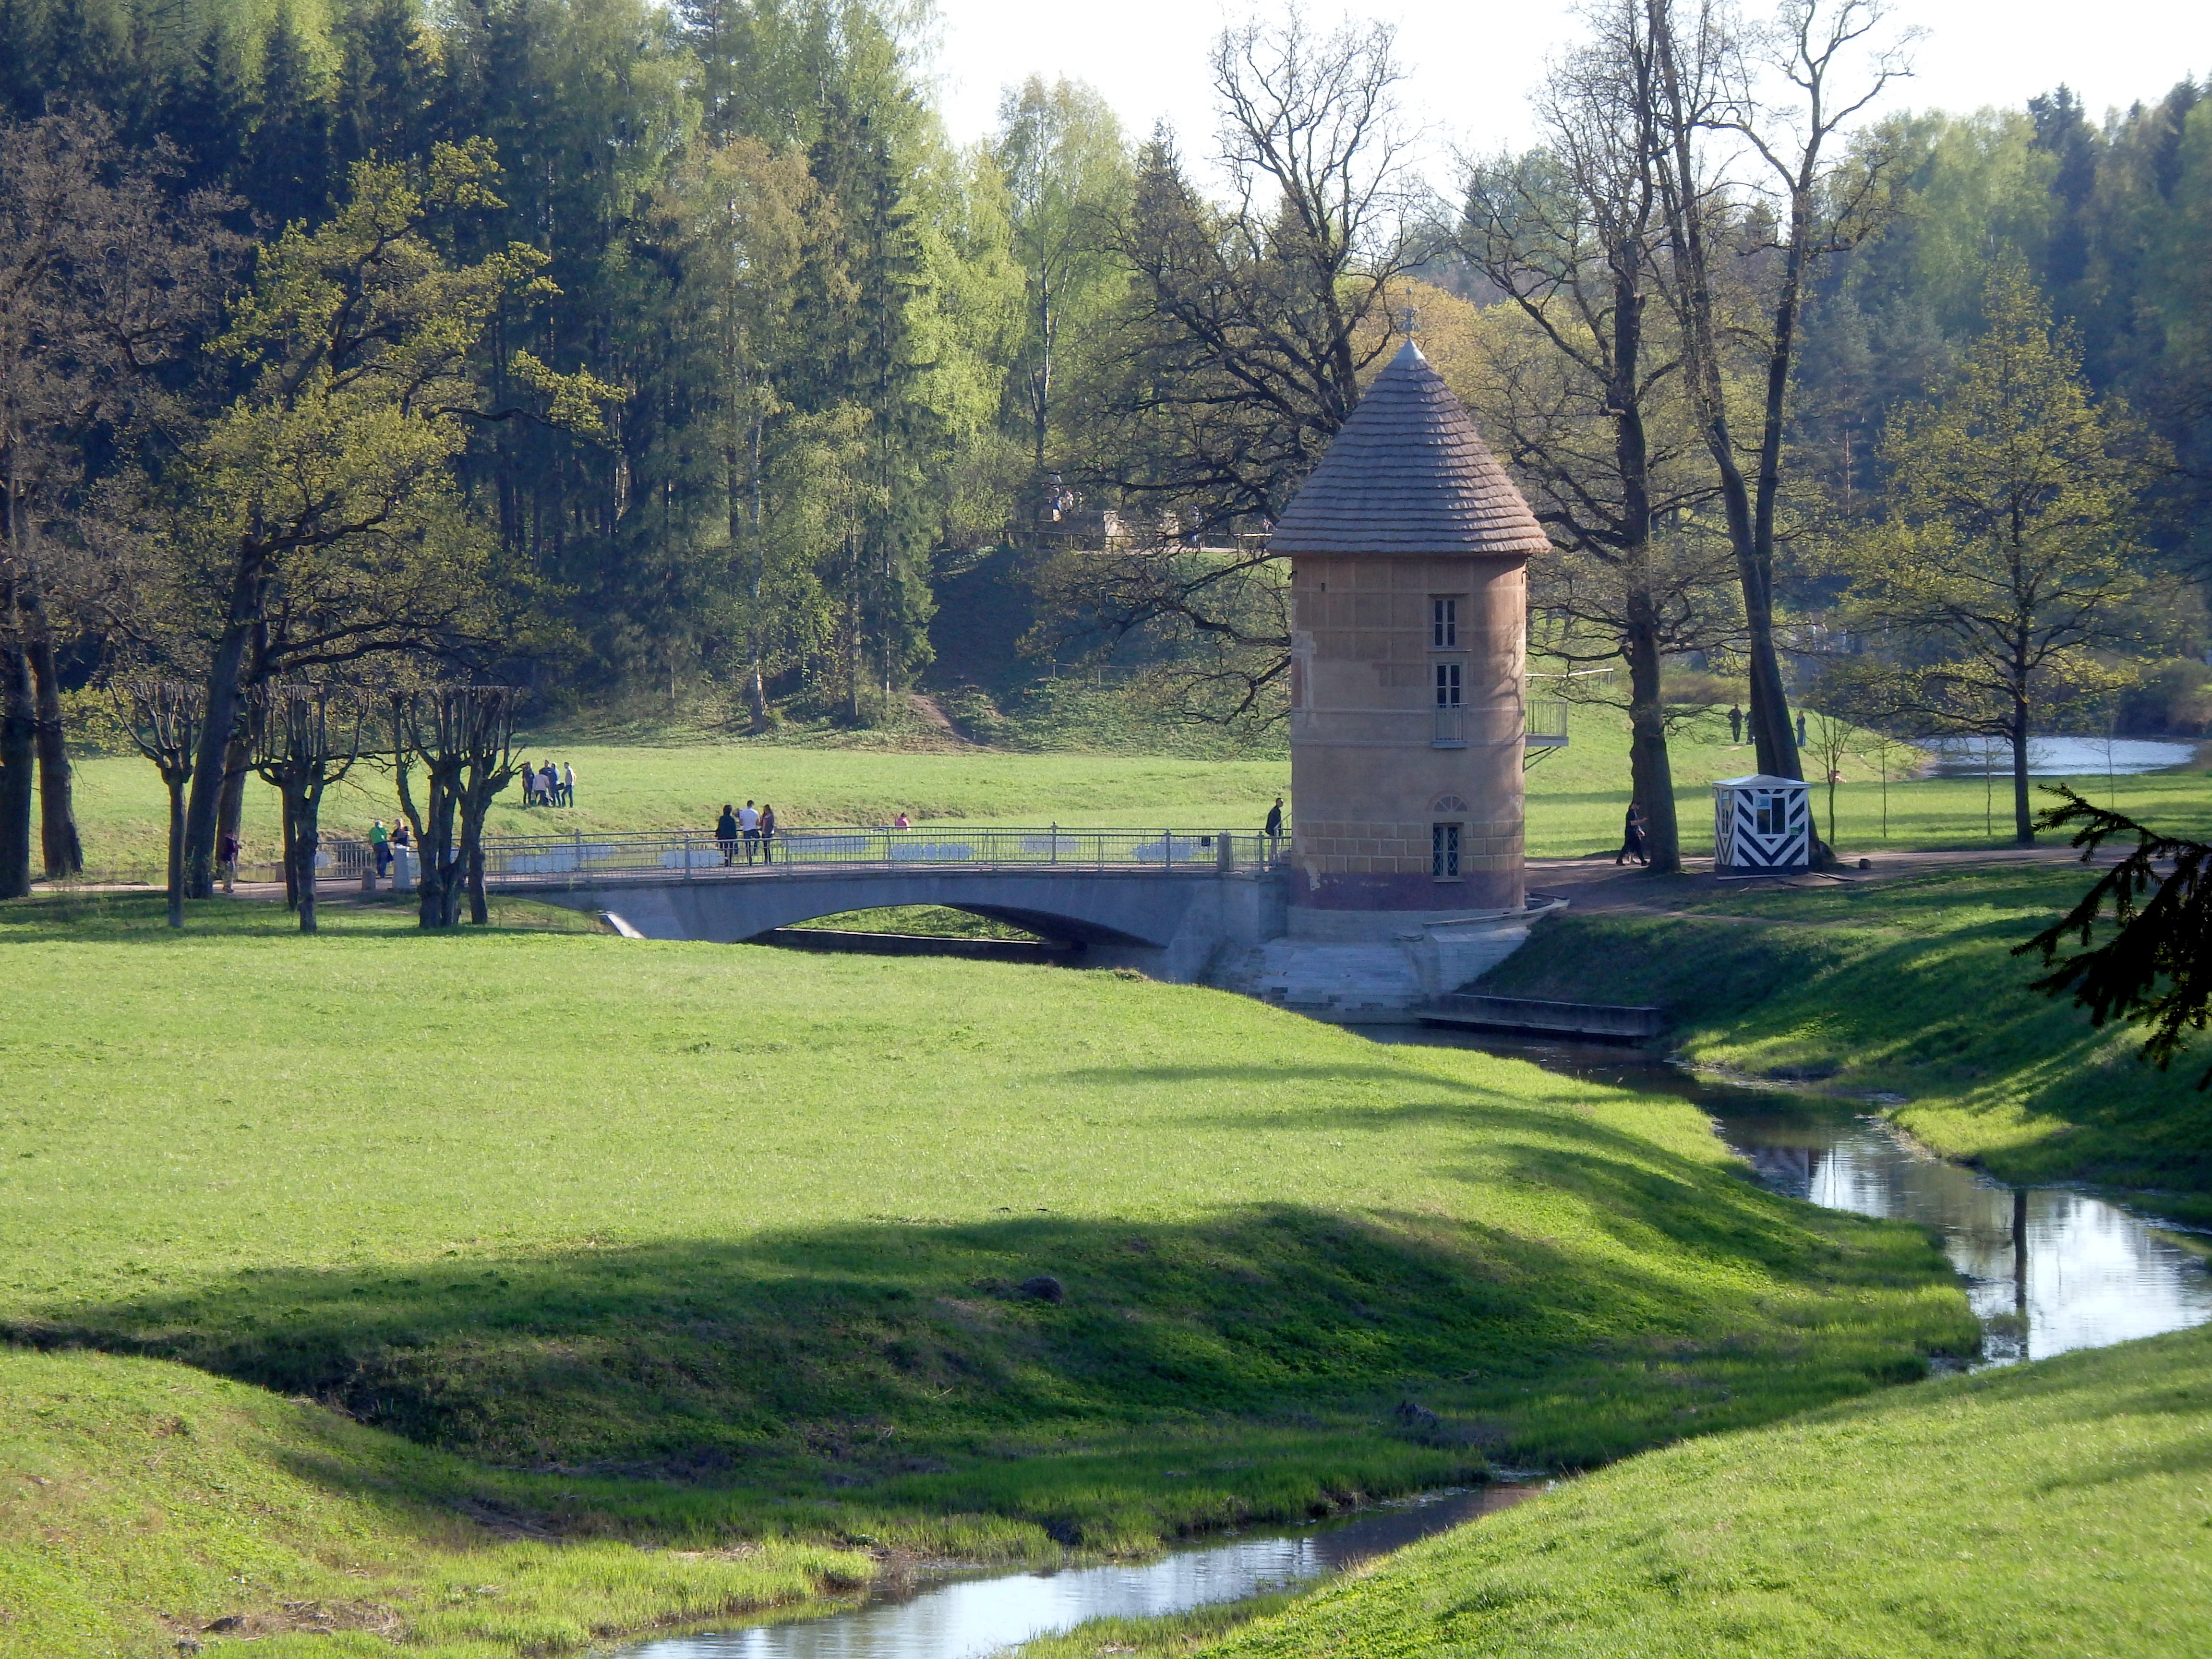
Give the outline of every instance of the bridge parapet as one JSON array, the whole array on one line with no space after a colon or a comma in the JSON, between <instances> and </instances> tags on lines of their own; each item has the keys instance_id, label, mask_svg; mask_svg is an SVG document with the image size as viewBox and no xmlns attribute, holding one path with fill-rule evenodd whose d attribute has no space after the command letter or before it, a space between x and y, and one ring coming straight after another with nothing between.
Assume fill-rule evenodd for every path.
<instances>
[{"instance_id":1,"label":"bridge parapet","mask_svg":"<svg viewBox=\"0 0 2212 1659\"><path fill-rule=\"evenodd\" d=\"M726 840L695 832L576 833L562 836L487 837L483 844L486 884L502 890L759 878L772 872L951 869L1095 872L1170 876L1249 872L1279 864L1287 857L1288 838L1234 831L1176 829L1075 829L1049 825L1039 828L909 828L835 826L780 830L772 836Z\"/></svg>"}]
</instances>

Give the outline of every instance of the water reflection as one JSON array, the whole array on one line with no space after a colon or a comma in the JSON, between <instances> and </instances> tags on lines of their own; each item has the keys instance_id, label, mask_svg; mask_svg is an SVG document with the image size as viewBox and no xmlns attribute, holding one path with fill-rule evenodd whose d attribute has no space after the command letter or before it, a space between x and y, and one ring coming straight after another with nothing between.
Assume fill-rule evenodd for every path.
<instances>
[{"instance_id":1,"label":"water reflection","mask_svg":"<svg viewBox=\"0 0 2212 1659\"><path fill-rule=\"evenodd\" d=\"M1985 1325L1984 1354L1990 1359L2038 1358L2212 1322L2212 1277L2201 1256L2182 1247L2176 1231L2120 1205L2063 1187L2013 1188L1917 1150L1881 1118L1854 1113L1848 1106L1722 1084L1641 1054L1593 1045L1516 1041L1434 1029L1370 1027L1364 1033L1377 1040L1469 1047L1533 1060L1565 1075L1689 1099L1711 1115L1723 1138L1749 1161L1759 1181L1771 1189L1834 1209L1934 1227L1966 1281L1972 1307Z\"/></svg>"},{"instance_id":2,"label":"water reflection","mask_svg":"<svg viewBox=\"0 0 2212 1659\"><path fill-rule=\"evenodd\" d=\"M2131 776L2189 763L2197 750L2191 741L2051 736L2031 738L2028 742L2028 772L2033 777ZM2010 775L2013 767L2010 743L1970 736L1921 739L1918 745L1936 756L1936 774L1940 776Z\"/></svg>"},{"instance_id":3,"label":"water reflection","mask_svg":"<svg viewBox=\"0 0 2212 1659\"><path fill-rule=\"evenodd\" d=\"M880 1591L856 1609L816 1620L658 1641L629 1650L629 1659L969 1659L1097 1618L1154 1616L1245 1597L1343 1569L1516 1503L1539 1487L1501 1483L1390 1504L1343 1522L1295 1530L1253 1534L1174 1551L1150 1562L1038 1572L947 1577Z\"/></svg>"},{"instance_id":4,"label":"water reflection","mask_svg":"<svg viewBox=\"0 0 2212 1659\"><path fill-rule=\"evenodd\" d=\"M1739 1098L1711 1105L1723 1138L1747 1158L1765 1186L1826 1206L1862 1214L1917 1221L1937 1228L1951 1259L1966 1279L1973 1310L1988 1323L1985 1352L1990 1358L2039 1358L2081 1347L2102 1346L2212 1321L2212 1274L2166 1230L2118 1205L2064 1188L2010 1188L1956 1165L1916 1152L1881 1120L1776 1110L1766 1102L1751 1105Z\"/></svg>"}]
</instances>

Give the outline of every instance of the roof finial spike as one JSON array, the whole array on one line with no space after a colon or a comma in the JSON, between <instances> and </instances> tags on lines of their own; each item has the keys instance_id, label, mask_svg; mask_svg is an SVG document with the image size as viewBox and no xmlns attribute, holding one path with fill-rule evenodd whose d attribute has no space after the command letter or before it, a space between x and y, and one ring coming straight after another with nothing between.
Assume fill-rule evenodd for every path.
<instances>
[{"instance_id":1,"label":"roof finial spike","mask_svg":"<svg viewBox=\"0 0 2212 1659\"><path fill-rule=\"evenodd\" d=\"M1394 314L1396 331L1403 335L1407 343L1411 343L1418 329L1419 317L1419 307L1407 305L1396 307Z\"/></svg>"}]
</instances>

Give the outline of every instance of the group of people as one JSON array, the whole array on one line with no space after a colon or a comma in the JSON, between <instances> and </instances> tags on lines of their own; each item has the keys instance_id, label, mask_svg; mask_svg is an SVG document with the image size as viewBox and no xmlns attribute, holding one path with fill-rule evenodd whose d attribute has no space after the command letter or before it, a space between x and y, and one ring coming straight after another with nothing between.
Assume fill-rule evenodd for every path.
<instances>
[{"instance_id":1,"label":"group of people","mask_svg":"<svg viewBox=\"0 0 2212 1659\"><path fill-rule=\"evenodd\" d=\"M1741 705L1731 705L1728 714L1732 744L1741 744L1744 736L1746 717ZM1795 722L1795 738L1799 748L1806 747L1808 741L1806 717L1802 710L1796 714Z\"/></svg>"},{"instance_id":2,"label":"group of people","mask_svg":"<svg viewBox=\"0 0 2212 1659\"><path fill-rule=\"evenodd\" d=\"M368 836L375 864L375 873L378 879L384 878L396 854L395 849L404 850L411 847L410 829L405 819L397 820L388 833L384 821L379 817L373 824Z\"/></svg>"},{"instance_id":3,"label":"group of people","mask_svg":"<svg viewBox=\"0 0 2212 1659\"><path fill-rule=\"evenodd\" d=\"M557 767L549 760L539 769L533 769L528 762L523 762L519 775L524 788L524 806L574 806L575 773L572 765L565 763Z\"/></svg>"},{"instance_id":4,"label":"group of people","mask_svg":"<svg viewBox=\"0 0 2212 1659\"><path fill-rule=\"evenodd\" d=\"M723 854L726 867L735 864L741 848L745 863L773 862L773 845L777 826L773 805L757 806L749 799L741 809L726 803L715 825L715 837Z\"/></svg>"}]
</instances>

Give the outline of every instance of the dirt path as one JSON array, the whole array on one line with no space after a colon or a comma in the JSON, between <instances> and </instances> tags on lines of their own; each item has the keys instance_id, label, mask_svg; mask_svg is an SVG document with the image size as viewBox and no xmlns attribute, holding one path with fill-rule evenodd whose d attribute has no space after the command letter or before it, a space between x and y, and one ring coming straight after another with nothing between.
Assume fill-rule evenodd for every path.
<instances>
[{"instance_id":1,"label":"dirt path","mask_svg":"<svg viewBox=\"0 0 2212 1659\"><path fill-rule=\"evenodd\" d=\"M1864 927L1865 920L1848 918L1823 921L1727 915L1678 907L1726 894L1778 890L1817 890L1897 879L1942 870L2079 865L2079 853L2062 843L2027 848L1880 853L1867 856L1867 868L1850 867L1790 877L1721 879L1712 875L1710 860L1686 860L1681 875L1654 877L1634 866L1619 866L1603 857L1528 860L1526 867L1529 890L1567 898L1574 909L1587 912L1626 911L1765 925Z\"/></svg>"}]
</instances>

